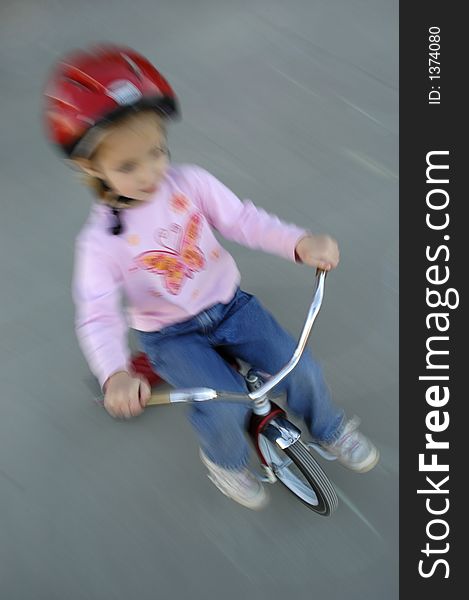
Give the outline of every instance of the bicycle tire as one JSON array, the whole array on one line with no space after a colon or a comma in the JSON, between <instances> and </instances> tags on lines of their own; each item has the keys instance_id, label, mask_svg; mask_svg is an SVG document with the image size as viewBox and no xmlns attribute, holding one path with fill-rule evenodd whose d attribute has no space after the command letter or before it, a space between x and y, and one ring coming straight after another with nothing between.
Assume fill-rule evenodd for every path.
<instances>
[{"instance_id":1,"label":"bicycle tire","mask_svg":"<svg viewBox=\"0 0 469 600\"><path fill-rule=\"evenodd\" d=\"M306 506L317 514L323 516L331 516L338 506L338 496L332 484L324 471L310 453L306 446L299 440L283 450L274 445L261 434L259 441L261 450L270 447L267 457L264 451L264 456L271 465L277 479ZM275 464L277 459L272 460L272 452L277 456L281 453L285 454L300 472L307 484L298 477L288 464L283 465Z\"/></svg>"}]
</instances>

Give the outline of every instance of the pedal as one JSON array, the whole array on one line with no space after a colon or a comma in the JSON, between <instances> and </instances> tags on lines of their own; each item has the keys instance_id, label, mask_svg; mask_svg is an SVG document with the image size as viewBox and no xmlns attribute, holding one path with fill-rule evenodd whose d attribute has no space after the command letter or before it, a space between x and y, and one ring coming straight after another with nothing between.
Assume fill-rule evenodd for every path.
<instances>
[{"instance_id":1,"label":"pedal","mask_svg":"<svg viewBox=\"0 0 469 600\"><path fill-rule=\"evenodd\" d=\"M256 473L256 477L262 482L264 483L268 483L272 484L276 482L277 478L272 468L268 466L264 465L262 465L263 475L261 474Z\"/></svg>"}]
</instances>

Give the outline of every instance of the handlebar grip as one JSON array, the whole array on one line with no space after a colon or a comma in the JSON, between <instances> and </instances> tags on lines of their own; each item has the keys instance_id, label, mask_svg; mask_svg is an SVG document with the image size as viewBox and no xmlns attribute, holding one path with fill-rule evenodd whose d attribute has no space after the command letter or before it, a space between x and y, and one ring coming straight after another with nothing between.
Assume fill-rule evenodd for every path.
<instances>
[{"instance_id":1,"label":"handlebar grip","mask_svg":"<svg viewBox=\"0 0 469 600\"><path fill-rule=\"evenodd\" d=\"M163 391L161 392L153 393L149 399L147 403L147 406L159 405L164 404L169 404L171 401L170 396L170 392L168 391Z\"/></svg>"}]
</instances>

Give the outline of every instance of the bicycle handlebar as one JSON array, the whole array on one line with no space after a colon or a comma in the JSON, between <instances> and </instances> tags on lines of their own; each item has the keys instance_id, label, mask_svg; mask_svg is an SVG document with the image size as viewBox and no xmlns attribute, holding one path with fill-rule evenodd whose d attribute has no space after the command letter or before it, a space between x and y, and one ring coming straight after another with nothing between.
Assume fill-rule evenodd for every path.
<instances>
[{"instance_id":1,"label":"bicycle handlebar","mask_svg":"<svg viewBox=\"0 0 469 600\"><path fill-rule=\"evenodd\" d=\"M180 402L197 401L201 401L215 399L218 395L216 391L210 388L200 388L195 388L168 390L152 394L146 406Z\"/></svg>"},{"instance_id":2,"label":"bicycle handlebar","mask_svg":"<svg viewBox=\"0 0 469 600\"><path fill-rule=\"evenodd\" d=\"M205 387L201 387L197 388L192 388L168 390L152 394L146 406L183 402L194 402L212 400L219 398L221 398L232 401L245 401L249 399L249 395L246 393L220 392L214 389Z\"/></svg>"},{"instance_id":3,"label":"bicycle handlebar","mask_svg":"<svg viewBox=\"0 0 469 600\"><path fill-rule=\"evenodd\" d=\"M318 269L316 275L316 284L311 305L296 348L289 362L276 374L271 377L259 388L249 393L244 394L240 393L224 392L219 392L211 388L201 387L197 388L177 389L160 392L152 394L146 406L181 402L185 402L213 400L217 398L222 398L233 401L237 401L256 400L264 396L281 382L296 366L299 361L307 343L312 327L321 307L324 294L324 283L327 272Z\"/></svg>"},{"instance_id":4,"label":"bicycle handlebar","mask_svg":"<svg viewBox=\"0 0 469 600\"><path fill-rule=\"evenodd\" d=\"M324 293L324 282L326 275L326 271L318 270L316 277L316 285L313 297L302 332L301 333L298 344L290 360L277 374L273 376L257 389L249 393L249 397L253 400L259 399L276 386L293 370L299 361L303 352L309 337L312 327L321 307Z\"/></svg>"}]
</instances>

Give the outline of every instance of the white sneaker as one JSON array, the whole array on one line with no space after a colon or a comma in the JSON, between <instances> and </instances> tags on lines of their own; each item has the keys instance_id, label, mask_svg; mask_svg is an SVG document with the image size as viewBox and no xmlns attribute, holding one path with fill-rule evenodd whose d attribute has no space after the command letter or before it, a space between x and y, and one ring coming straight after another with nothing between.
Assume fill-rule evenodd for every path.
<instances>
[{"instance_id":1,"label":"white sneaker","mask_svg":"<svg viewBox=\"0 0 469 600\"><path fill-rule=\"evenodd\" d=\"M251 509L258 510L265 507L268 501L268 496L262 484L246 467L238 470L226 469L214 463L200 449L200 456L203 463L207 468L209 472L208 477L221 492L233 500L246 507Z\"/></svg>"},{"instance_id":2,"label":"white sneaker","mask_svg":"<svg viewBox=\"0 0 469 600\"><path fill-rule=\"evenodd\" d=\"M337 440L330 444L320 443L321 446L336 457L341 464L356 472L366 472L372 469L379 461L379 451L371 441L362 433L358 429L361 420L355 416L347 422L341 434Z\"/></svg>"}]
</instances>

